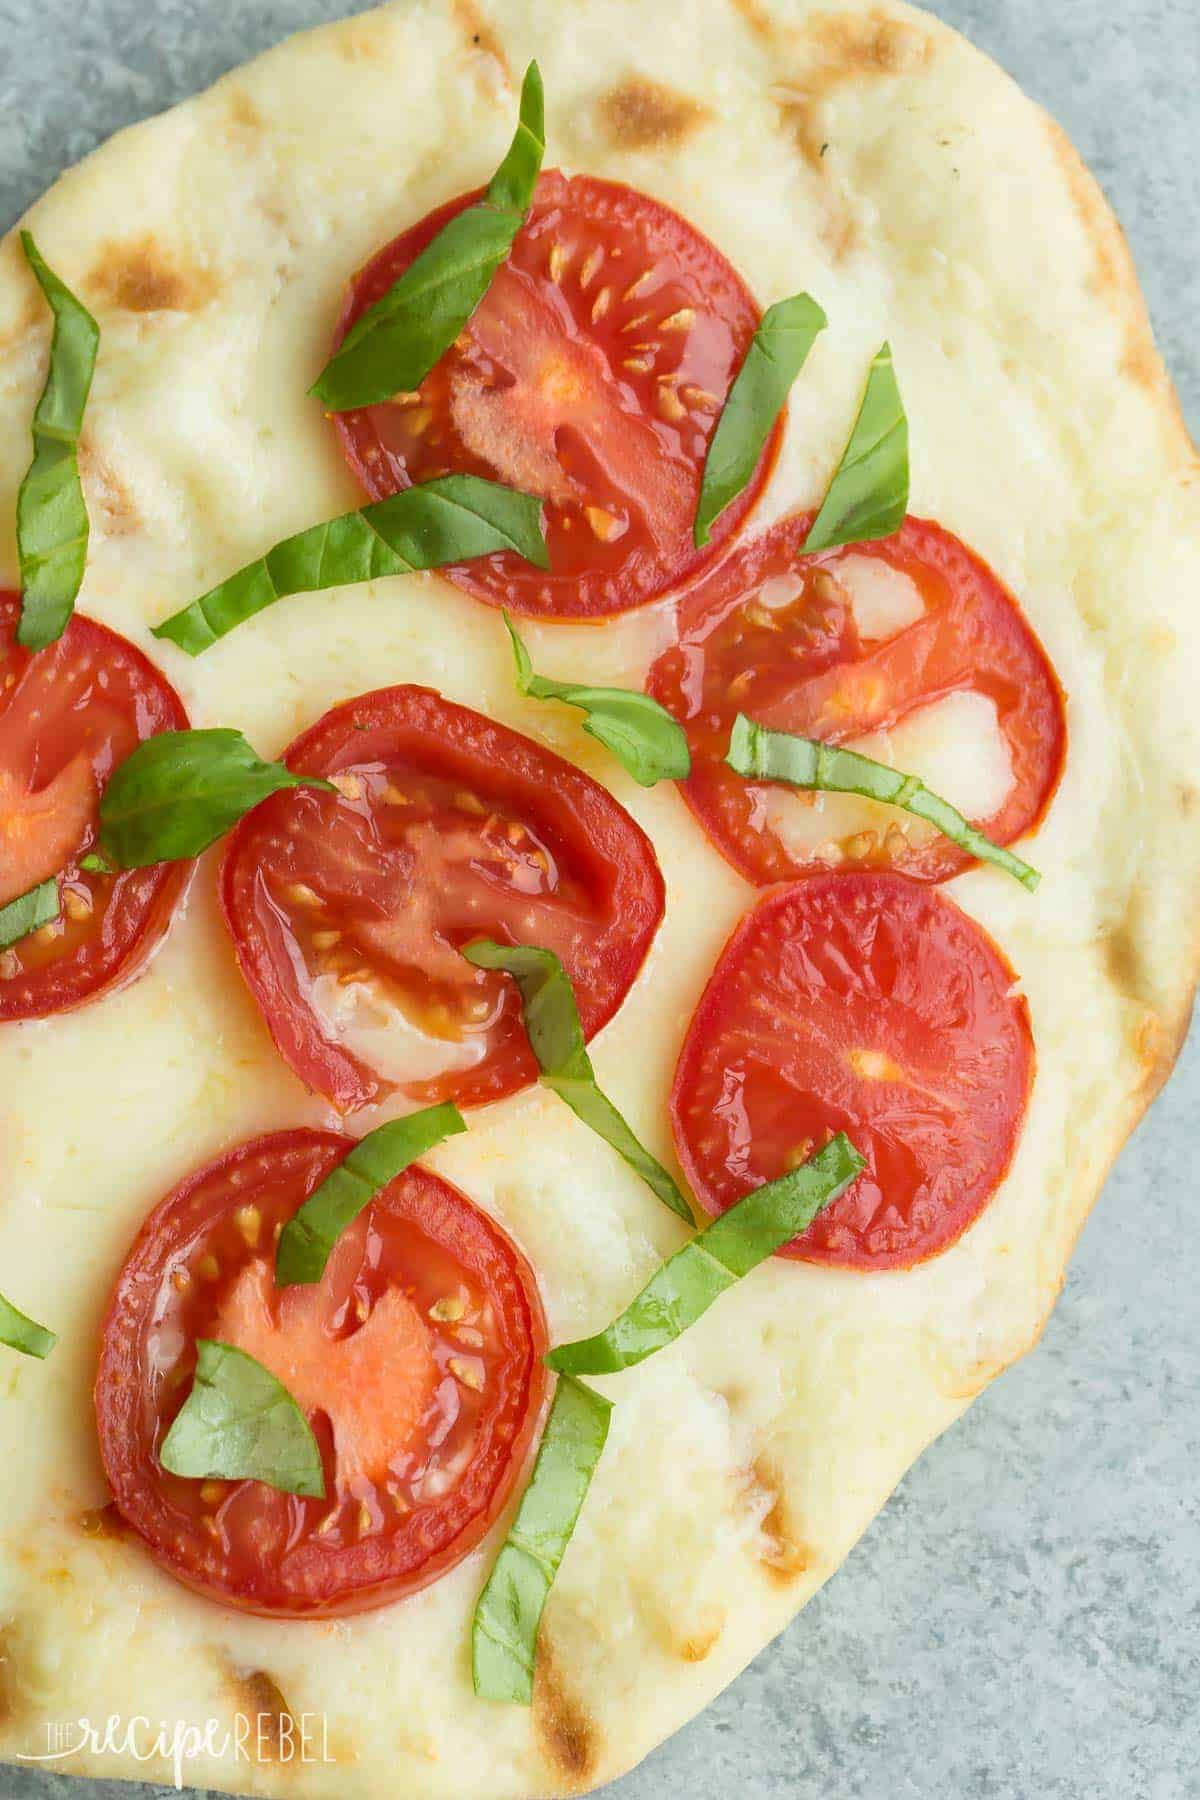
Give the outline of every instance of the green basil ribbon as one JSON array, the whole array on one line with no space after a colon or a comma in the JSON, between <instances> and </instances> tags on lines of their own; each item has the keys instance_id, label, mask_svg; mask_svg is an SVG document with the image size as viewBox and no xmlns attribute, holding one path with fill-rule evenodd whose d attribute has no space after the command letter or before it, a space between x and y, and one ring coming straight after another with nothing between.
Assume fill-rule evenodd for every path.
<instances>
[{"instance_id":1,"label":"green basil ribbon","mask_svg":"<svg viewBox=\"0 0 1200 1800\"><path fill-rule=\"evenodd\" d=\"M57 877L50 877L19 896L0 909L0 952L46 925L54 922L60 915L60 903Z\"/></svg>"},{"instance_id":2,"label":"green basil ribbon","mask_svg":"<svg viewBox=\"0 0 1200 1800\"><path fill-rule=\"evenodd\" d=\"M763 316L725 402L707 452L694 527L694 544L699 548L708 543L713 522L750 481L768 437L815 340L828 321L821 307L805 292L772 305Z\"/></svg>"},{"instance_id":3,"label":"green basil ribbon","mask_svg":"<svg viewBox=\"0 0 1200 1800\"><path fill-rule=\"evenodd\" d=\"M444 1103L386 1123L364 1136L300 1207L281 1233L276 1250L275 1279L278 1287L319 1282L336 1240L383 1187L429 1150L449 1136L467 1131L465 1122L454 1104Z\"/></svg>"},{"instance_id":4,"label":"green basil ribbon","mask_svg":"<svg viewBox=\"0 0 1200 1800\"><path fill-rule=\"evenodd\" d=\"M262 762L239 731L213 728L164 732L143 741L109 778L99 807L99 842L105 855L124 869L197 856L261 801L283 788L306 787L335 791L326 780L294 774L282 764Z\"/></svg>"},{"instance_id":5,"label":"green basil ribbon","mask_svg":"<svg viewBox=\"0 0 1200 1800\"><path fill-rule=\"evenodd\" d=\"M22 646L35 651L60 638L71 617L84 574L89 536L89 522L78 468L78 442L93 375L100 331L92 315L44 262L29 231L22 231L20 240L27 261L54 316L48 374L32 420L33 458L19 490L17 502L17 539L23 604L16 637Z\"/></svg>"},{"instance_id":6,"label":"green basil ribbon","mask_svg":"<svg viewBox=\"0 0 1200 1800\"><path fill-rule=\"evenodd\" d=\"M231 1345L207 1339L197 1339L198 1358L193 1388L162 1443L158 1458L163 1468L176 1475L198 1479L257 1480L282 1492L323 1499L326 1491L320 1451L306 1416L284 1386L254 1358Z\"/></svg>"},{"instance_id":7,"label":"green basil ribbon","mask_svg":"<svg viewBox=\"0 0 1200 1800\"><path fill-rule=\"evenodd\" d=\"M884 343L872 362L862 403L848 443L820 509L802 548L805 554L844 544L885 538L898 531L906 516L909 492L909 452L907 419L894 371L890 346Z\"/></svg>"},{"instance_id":8,"label":"green basil ribbon","mask_svg":"<svg viewBox=\"0 0 1200 1800\"><path fill-rule=\"evenodd\" d=\"M544 1360L562 1375L617 1373L640 1362L672 1342L700 1318L723 1292L803 1231L822 1208L840 1196L865 1167L865 1160L842 1133L801 1167L749 1193L697 1235L658 1270L625 1311L603 1333L555 1348Z\"/></svg>"},{"instance_id":9,"label":"green basil ribbon","mask_svg":"<svg viewBox=\"0 0 1200 1800\"><path fill-rule=\"evenodd\" d=\"M917 776L907 775L852 750L765 728L740 713L735 721L726 762L739 774L749 778L782 782L802 789L853 793L901 808L935 826L942 834L973 857L990 862L1009 873L1032 893L1042 878L1035 869L973 827L952 805L927 789Z\"/></svg>"},{"instance_id":10,"label":"green basil ribbon","mask_svg":"<svg viewBox=\"0 0 1200 1800\"><path fill-rule=\"evenodd\" d=\"M414 392L456 339L484 297L528 213L545 151L543 86L537 64L531 62L523 79L517 132L483 199L450 219L389 290L356 321L310 391L331 412L341 412L386 400L396 393Z\"/></svg>"},{"instance_id":11,"label":"green basil ribbon","mask_svg":"<svg viewBox=\"0 0 1200 1800\"><path fill-rule=\"evenodd\" d=\"M589 686L538 676L533 669L531 659L507 612L501 612L513 647L518 687L522 693L536 699L559 700L582 709L588 716L582 729L610 749L635 781L647 788L662 780L684 780L690 772L690 755L686 735L678 721L650 696L632 690Z\"/></svg>"},{"instance_id":12,"label":"green basil ribbon","mask_svg":"<svg viewBox=\"0 0 1200 1800\"><path fill-rule=\"evenodd\" d=\"M528 1487L475 1609L472 1637L473 1687L477 1697L527 1706L532 1700L538 1631L545 1602L576 1524L607 1437L612 1405L585 1385L560 1376Z\"/></svg>"},{"instance_id":13,"label":"green basil ribbon","mask_svg":"<svg viewBox=\"0 0 1200 1800\"><path fill-rule=\"evenodd\" d=\"M688 1224L694 1223L689 1206L669 1174L641 1144L617 1109L599 1088L586 1046L572 986L559 958L549 949L531 946L507 946L482 938L467 945L461 954L476 967L502 971L511 976L519 988L526 1032L540 1070L542 1084L558 1095L584 1123L604 1139L641 1177L661 1201Z\"/></svg>"},{"instance_id":14,"label":"green basil ribbon","mask_svg":"<svg viewBox=\"0 0 1200 1800\"><path fill-rule=\"evenodd\" d=\"M548 567L548 553L540 522L541 500L475 476L459 474L439 478L291 536L153 629L154 637L170 640L192 657L200 655L236 626L287 596L424 570L510 550L542 569Z\"/></svg>"},{"instance_id":15,"label":"green basil ribbon","mask_svg":"<svg viewBox=\"0 0 1200 1800\"><path fill-rule=\"evenodd\" d=\"M47 1357L57 1342L56 1334L28 1318L0 1294L0 1343L25 1355L41 1359Z\"/></svg>"}]
</instances>

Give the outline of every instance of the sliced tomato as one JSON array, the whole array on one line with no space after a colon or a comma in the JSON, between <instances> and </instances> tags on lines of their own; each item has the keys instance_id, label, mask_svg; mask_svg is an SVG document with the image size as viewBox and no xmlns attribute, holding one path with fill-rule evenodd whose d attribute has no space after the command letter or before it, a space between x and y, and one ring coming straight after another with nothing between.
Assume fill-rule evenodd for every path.
<instances>
[{"instance_id":1,"label":"sliced tomato","mask_svg":"<svg viewBox=\"0 0 1200 1800\"><path fill-rule=\"evenodd\" d=\"M132 644L99 624L76 613L60 640L33 654L15 642L20 606L17 595L0 592L0 907L51 876L60 876L60 920L0 953L0 1022L40 1017L84 1004L131 977L161 937L190 876L192 864L168 864L109 876L81 870L79 860L95 845L100 794L111 772L141 741L164 730L187 728L188 720L174 688Z\"/></svg>"},{"instance_id":2,"label":"sliced tomato","mask_svg":"<svg viewBox=\"0 0 1200 1800\"><path fill-rule=\"evenodd\" d=\"M663 881L649 839L618 803L589 777L532 741L427 689L405 685L368 694L333 709L290 747L285 760L297 772L334 778L341 794L298 789L274 796L243 821L229 840L221 876L222 904L242 972L285 1059L305 1082L346 1111L398 1089L422 1104L444 1099L475 1105L512 1092L537 1078L514 985L498 973L473 968L459 953L476 936L549 947L560 956L574 985L587 1037L615 1013L647 952L664 910Z\"/></svg>"},{"instance_id":3,"label":"sliced tomato","mask_svg":"<svg viewBox=\"0 0 1200 1800\"><path fill-rule=\"evenodd\" d=\"M936 890L895 873L841 872L810 877L766 896L734 931L696 1009L676 1068L671 1103L673 1129L683 1168L706 1209L720 1213L749 1191L797 1166L838 1132L847 1132L869 1167L783 1254L861 1269L904 1268L946 1249L982 1211L1006 1171L1019 1137L1035 1059L1027 1006L1013 991L1014 973L982 929Z\"/></svg>"},{"instance_id":4,"label":"sliced tomato","mask_svg":"<svg viewBox=\"0 0 1200 1800\"><path fill-rule=\"evenodd\" d=\"M889 738L897 729L942 731L932 708L964 695L967 731L988 730L992 765L981 786L996 797L971 821L1001 845L1028 833L1043 815L1061 776L1067 740L1063 694L1049 660L1014 599L985 564L940 525L910 517L890 539L800 556L810 520L797 516L733 550L717 568L691 586L678 605L677 639L650 671L649 690L686 725L694 766L682 791L694 814L728 860L751 881L766 885L823 866L889 867L935 882L959 872L971 859L948 840L902 811L873 802L806 794L743 779L723 762L738 712L775 729L835 742L854 740L879 760L895 760ZM947 785L969 778L975 761L968 748ZM943 795L969 812L968 788Z\"/></svg>"},{"instance_id":5,"label":"sliced tomato","mask_svg":"<svg viewBox=\"0 0 1200 1800\"><path fill-rule=\"evenodd\" d=\"M264 1614L302 1616L350 1613L390 1601L431 1581L463 1558L488 1530L524 1467L543 1399L546 1329L533 1271L513 1242L459 1190L416 1165L384 1188L337 1241L320 1285L278 1290L273 1279L274 1248L283 1225L352 1147L353 1139L326 1132L296 1129L239 1145L183 1182L149 1216L118 1277L104 1324L95 1401L101 1451L116 1507L172 1575L225 1604ZM289 1496L255 1480L199 1481L164 1471L157 1454L192 1385L198 1337L231 1343L270 1367L306 1412L323 1452L325 1498Z\"/></svg>"},{"instance_id":6,"label":"sliced tomato","mask_svg":"<svg viewBox=\"0 0 1200 1800\"><path fill-rule=\"evenodd\" d=\"M468 325L416 393L335 417L349 465L374 499L451 471L472 473L543 496L550 560L548 575L508 553L446 571L479 598L532 616L577 617L610 615L643 604L708 560L737 527L766 479L779 445L777 427L745 492L721 517L704 552L695 551L692 534L702 468L718 415L759 321L759 310L742 280L713 245L673 211L623 185L552 171L541 176L528 222ZM381 250L351 283L336 341L388 290L445 224L480 195L467 194L438 209Z\"/></svg>"}]
</instances>

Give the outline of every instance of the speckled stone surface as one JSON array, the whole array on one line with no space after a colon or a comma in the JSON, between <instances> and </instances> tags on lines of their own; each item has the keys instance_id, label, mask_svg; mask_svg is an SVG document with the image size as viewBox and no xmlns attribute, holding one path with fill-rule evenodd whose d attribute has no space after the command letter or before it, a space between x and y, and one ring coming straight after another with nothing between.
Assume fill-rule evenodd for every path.
<instances>
[{"instance_id":1,"label":"speckled stone surface","mask_svg":"<svg viewBox=\"0 0 1200 1800\"><path fill-rule=\"evenodd\" d=\"M1200 1032L1195 1032L1173 1081L1120 1161L1082 1241L1062 1297L1039 1350L1003 1377L913 1470L842 1572L720 1700L610 1792L613 1800L733 1800L1180 1800L1200 1794L1200 1256L1196 1226ZM935 9L997 58L1064 123L1107 189L1131 238L1157 331L1195 435L1200 418L1200 0L936 0ZM185 96L291 31L355 8L329 0L0 0L0 227L7 226L53 177L117 128ZM4 1800L104 1800L164 1794L0 1768Z\"/></svg>"}]
</instances>

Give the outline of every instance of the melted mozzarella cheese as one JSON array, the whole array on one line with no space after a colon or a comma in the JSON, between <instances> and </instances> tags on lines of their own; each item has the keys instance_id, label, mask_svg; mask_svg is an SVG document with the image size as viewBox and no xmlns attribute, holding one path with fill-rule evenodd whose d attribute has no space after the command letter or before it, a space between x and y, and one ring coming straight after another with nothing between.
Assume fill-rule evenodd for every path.
<instances>
[{"instance_id":1,"label":"melted mozzarella cheese","mask_svg":"<svg viewBox=\"0 0 1200 1800\"><path fill-rule=\"evenodd\" d=\"M865 640L883 640L891 637L922 616L924 606L919 590L911 578L878 557L850 554L839 560L836 566L836 578L849 594L859 635Z\"/></svg>"},{"instance_id":2,"label":"melted mozzarella cheese","mask_svg":"<svg viewBox=\"0 0 1200 1800\"><path fill-rule=\"evenodd\" d=\"M415 1026L400 1007L369 982L341 983L336 975L324 974L314 980L307 996L325 1034L390 1083L403 1084L430 1080L444 1074L473 1067L485 1056L486 1042L481 1033L458 1040L428 1035Z\"/></svg>"}]
</instances>

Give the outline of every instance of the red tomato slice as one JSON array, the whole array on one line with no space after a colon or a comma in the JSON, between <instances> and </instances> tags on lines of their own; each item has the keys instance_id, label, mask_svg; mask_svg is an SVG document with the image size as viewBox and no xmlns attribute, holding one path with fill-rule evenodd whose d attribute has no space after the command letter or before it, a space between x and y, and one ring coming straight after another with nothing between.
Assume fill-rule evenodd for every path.
<instances>
[{"instance_id":1,"label":"red tomato slice","mask_svg":"<svg viewBox=\"0 0 1200 1800\"><path fill-rule=\"evenodd\" d=\"M107 876L80 870L79 859L95 845L100 794L111 772L141 741L164 730L186 728L189 722L174 688L132 644L95 622L76 613L60 640L33 654L16 644L19 597L0 592L0 907L50 876L62 875L60 920L0 953L0 1022L40 1017L79 1006L132 977L162 936L190 875L192 864L169 864Z\"/></svg>"},{"instance_id":2,"label":"red tomato slice","mask_svg":"<svg viewBox=\"0 0 1200 1800\"><path fill-rule=\"evenodd\" d=\"M810 877L765 897L740 924L726 946L693 1016L675 1073L670 1105L681 1163L701 1201L713 1214L800 1163L841 1130L868 1160L868 1170L782 1254L863 1269L904 1268L946 1249L980 1213L1009 1166L1022 1122L1035 1064L1027 1004L1013 993L1014 973L981 928L938 892L894 873L841 872Z\"/></svg>"},{"instance_id":3,"label":"red tomato slice","mask_svg":"<svg viewBox=\"0 0 1200 1800\"><path fill-rule=\"evenodd\" d=\"M374 692L336 707L292 745L285 760L295 771L335 778L342 795L296 789L273 797L242 821L228 844L221 876L222 902L242 973L284 1058L304 1081L346 1111L399 1088L416 1102L484 1103L512 1092L537 1078L514 986L503 975L471 967L459 950L479 935L553 948L572 979L588 1038L615 1013L648 951L664 910L663 880L649 839L599 784L534 742L425 688L404 686Z\"/></svg>"},{"instance_id":4,"label":"red tomato slice","mask_svg":"<svg viewBox=\"0 0 1200 1800\"><path fill-rule=\"evenodd\" d=\"M783 521L758 540L736 547L715 570L697 582L680 600L676 642L652 668L648 689L687 726L694 767L682 793L720 851L748 880L763 885L795 877L821 865L893 867L922 880L940 881L960 871L971 859L948 840L893 809L873 808L887 823L839 841L785 842L768 815L770 784L748 783L724 764L734 718L739 711L772 728L836 743L893 727L950 694L972 692L991 702L1011 768L1011 783L999 809L972 822L1002 845L1031 831L1045 811L1061 775L1066 748L1065 700L1051 664L1010 593L980 559L941 526L910 517L893 538L801 557L809 520L801 516ZM888 636L860 636L849 584L901 577L901 588L923 611Z\"/></svg>"},{"instance_id":5,"label":"red tomato slice","mask_svg":"<svg viewBox=\"0 0 1200 1800\"><path fill-rule=\"evenodd\" d=\"M767 477L779 444L776 429L745 492L720 518L704 551L695 551L692 534L702 470L711 432L761 316L751 294L726 259L678 214L625 186L551 170L541 177L528 222L467 327L415 394L335 417L349 465L375 500L450 471L473 473L544 497L550 574L506 553L446 571L477 597L525 614L552 617L604 616L642 605L705 562L740 523ZM441 207L381 250L351 283L336 342L388 290L449 219L480 197L474 192Z\"/></svg>"},{"instance_id":6,"label":"red tomato slice","mask_svg":"<svg viewBox=\"0 0 1200 1800\"><path fill-rule=\"evenodd\" d=\"M173 1576L225 1604L266 1615L339 1615L377 1606L429 1583L464 1557L487 1532L524 1467L543 1399L546 1329L533 1271L511 1239L456 1188L416 1165L391 1182L339 1238L320 1284L279 1290L273 1283L274 1248L283 1225L352 1147L352 1138L298 1129L261 1137L236 1147L183 1182L149 1215L118 1277L104 1324L95 1399L101 1454L117 1508ZM199 1481L168 1474L158 1461L158 1449L191 1388L200 1337L231 1343L269 1366L308 1415L323 1453L326 1495L320 1500L287 1495L255 1480Z\"/></svg>"}]
</instances>

